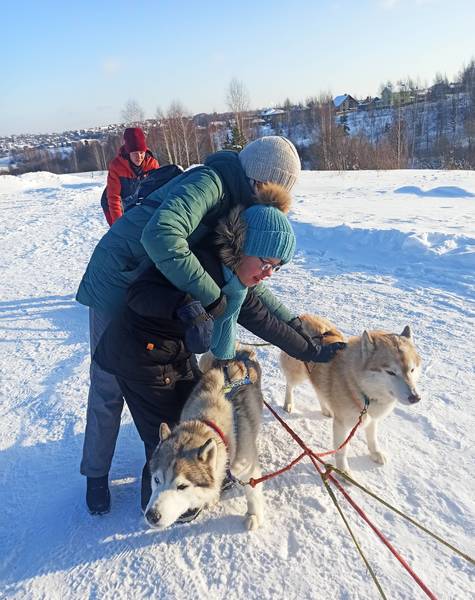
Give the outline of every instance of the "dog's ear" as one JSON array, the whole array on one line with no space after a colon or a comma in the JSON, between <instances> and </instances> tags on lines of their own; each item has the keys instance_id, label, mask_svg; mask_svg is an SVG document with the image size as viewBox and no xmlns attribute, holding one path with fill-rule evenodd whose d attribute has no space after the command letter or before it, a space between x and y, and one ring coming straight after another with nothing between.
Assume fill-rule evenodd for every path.
<instances>
[{"instance_id":1,"label":"dog's ear","mask_svg":"<svg viewBox=\"0 0 475 600\"><path fill-rule=\"evenodd\" d=\"M240 360L236 359L228 363L228 374L231 381L233 381L244 378L246 374L247 369L245 363Z\"/></svg>"},{"instance_id":2,"label":"dog's ear","mask_svg":"<svg viewBox=\"0 0 475 600\"><path fill-rule=\"evenodd\" d=\"M257 360L257 355L255 351L251 346L243 344L239 342L236 342L236 360L244 360L242 361L251 360Z\"/></svg>"},{"instance_id":3,"label":"dog's ear","mask_svg":"<svg viewBox=\"0 0 475 600\"><path fill-rule=\"evenodd\" d=\"M164 442L166 439L170 437L171 433L171 431L167 423L163 422L160 425L159 432L159 436L160 442Z\"/></svg>"},{"instance_id":4,"label":"dog's ear","mask_svg":"<svg viewBox=\"0 0 475 600\"><path fill-rule=\"evenodd\" d=\"M254 384L255 383L258 381L258 372L256 368L251 365L249 365L248 368L248 373L250 381Z\"/></svg>"},{"instance_id":5,"label":"dog's ear","mask_svg":"<svg viewBox=\"0 0 475 600\"><path fill-rule=\"evenodd\" d=\"M367 360L370 357L374 350L375 346L374 342L369 333L365 330L362 335L361 340L361 349L363 360Z\"/></svg>"},{"instance_id":6,"label":"dog's ear","mask_svg":"<svg viewBox=\"0 0 475 600\"><path fill-rule=\"evenodd\" d=\"M212 353L208 351L201 356L199 362L199 367L202 372L205 373L212 367L214 361L214 357Z\"/></svg>"},{"instance_id":7,"label":"dog's ear","mask_svg":"<svg viewBox=\"0 0 475 600\"><path fill-rule=\"evenodd\" d=\"M199 460L208 464L215 468L216 464L217 454L217 446L216 442L213 438L209 438L198 450L198 458Z\"/></svg>"},{"instance_id":8,"label":"dog's ear","mask_svg":"<svg viewBox=\"0 0 475 600\"><path fill-rule=\"evenodd\" d=\"M406 325L401 334L399 334L403 337L405 337L411 340L413 339L411 330L409 325Z\"/></svg>"}]
</instances>

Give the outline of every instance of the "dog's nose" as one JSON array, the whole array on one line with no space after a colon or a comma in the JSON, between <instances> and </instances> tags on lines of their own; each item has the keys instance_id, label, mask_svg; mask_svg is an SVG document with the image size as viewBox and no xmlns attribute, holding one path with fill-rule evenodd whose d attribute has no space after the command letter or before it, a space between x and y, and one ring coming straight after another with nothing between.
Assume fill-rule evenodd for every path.
<instances>
[{"instance_id":1,"label":"dog's nose","mask_svg":"<svg viewBox=\"0 0 475 600\"><path fill-rule=\"evenodd\" d=\"M408 396L408 401L412 404L419 402L421 400L420 396L416 393L413 393Z\"/></svg>"},{"instance_id":2,"label":"dog's nose","mask_svg":"<svg viewBox=\"0 0 475 600\"><path fill-rule=\"evenodd\" d=\"M152 525L156 525L160 522L161 516L159 512L155 510L151 509L146 512L145 516L148 522Z\"/></svg>"}]
</instances>

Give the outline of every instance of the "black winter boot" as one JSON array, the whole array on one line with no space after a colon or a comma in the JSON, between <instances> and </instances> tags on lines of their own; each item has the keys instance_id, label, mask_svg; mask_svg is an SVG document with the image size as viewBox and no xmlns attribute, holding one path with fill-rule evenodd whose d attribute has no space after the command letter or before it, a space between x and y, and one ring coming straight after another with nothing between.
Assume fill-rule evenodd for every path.
<instances>
[{"instance_id":1,"label":"black winter boot","mask_svg":"<svg viewBox=\"0 0 475 600\"><path fill-rule=\"evenodd\" d=\"M141 485L141 507L144 514L146 509L146 508L150 499L152 491L151 484L151 476L149 467L148 462L144 465L142 472Z\"/></svg>"},{"instance_id":2,"label":"black winter boot","mask_svg":"<svg viewBox=\"0 0 475 600\"><path fill-rule=\"evenodd\" d=\"M107 513L110 511L111 501L110 493L108 485L108 475L101 477L87 477L87 486L86 501L88 509L91 515L102 515Z\"/></svg>"}]
</instances>

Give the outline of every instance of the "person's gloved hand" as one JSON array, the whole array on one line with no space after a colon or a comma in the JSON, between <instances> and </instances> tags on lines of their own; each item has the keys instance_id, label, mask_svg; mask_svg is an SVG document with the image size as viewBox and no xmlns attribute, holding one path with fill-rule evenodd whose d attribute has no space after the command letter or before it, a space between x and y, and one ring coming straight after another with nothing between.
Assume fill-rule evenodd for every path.
<instances>
[{"instance_id":1,"label":"person's gloved hand","mask_svg":"<svg viewBox=\"0 0 475 600\"><path fill-rule=\"evenodd\" d=\"M295 317L288 324L307 340L309 348L302 359L306 362L314 362L325 363L331 361L339 350L343 350L348 345L344 342L336 342L324 345L321 343L322 337L311 330L306 321L302 321L299 317Z\"/></svg>"},{"instance_id":2,"label":"person's gloved hand","mask_svg":"<svg viewBox=\"0 0 475 600\"><path fill-rule=\"evenodd\" d=\"M348 345L344 342L335 342L325 345L315 345L313 355L313 356L307 360L311 362L322 363L326 363L331 361L335 356L337 352L344 349Z\"/></svg>"},{"instance_id":3,"label":"person's gloved hand","mask_svg":"<svg viewBox=\"0 0 475 600\"><path fill-rule=\"evenodd\" d=\"M214 321L213 317L205 310L199 301L194 300L183 305L176 310L177 317L185 324L185 344L187 349L191 352L200 354L208 351L210 347Z\"/></svg>"},{"instance_id":4,"label":"person's gloved hand","mask_svg":"<svg viewBox=\"0 0 475 600\"><path fill-rule=\"evenodd\" d=\"M306 321L301 319L297 316L287 323L288 325L294 329L308 341L308 342L313 344L321 342L322 337L312 330Z\"/></svg>"}]
</instances>

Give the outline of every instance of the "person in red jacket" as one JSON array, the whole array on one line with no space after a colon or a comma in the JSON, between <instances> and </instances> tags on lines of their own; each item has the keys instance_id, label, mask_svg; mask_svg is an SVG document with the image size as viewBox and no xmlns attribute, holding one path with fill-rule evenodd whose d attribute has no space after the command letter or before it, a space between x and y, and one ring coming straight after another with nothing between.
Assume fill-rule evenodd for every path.
<instances>
[{"instance_id":1,"label":"person in red jacket","mask_svg":"<svg viewBox=\"0 0 475 600\"><path fill-rule=\"evenodd\" d=\"M124 135L124 143L119 150L118 155L110 162L106 188L101 203L106 219L110 226L124 214L123 200L135 192L140 181L149 171L159 167L159 163L147 147L144 132L140 127L125 128Z\"/></svg>"}]
</instances>

